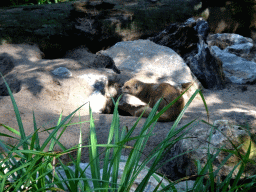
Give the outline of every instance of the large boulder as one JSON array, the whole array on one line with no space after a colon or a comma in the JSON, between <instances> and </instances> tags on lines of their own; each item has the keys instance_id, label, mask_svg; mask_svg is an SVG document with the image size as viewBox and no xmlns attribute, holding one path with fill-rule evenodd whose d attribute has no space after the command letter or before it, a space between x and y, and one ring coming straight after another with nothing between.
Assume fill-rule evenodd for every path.
<instances>
[{"instance_id":1,"label":"large boulder","mask_svg":"<svg viewBox=\"0 0 256 192\"><path fill-rule=\"evenodd\" d=\"M161 83L165 82L177 87L181 88L182 84L191 82L195 82L190 91L184 95L186 101L200 85L200 84L191 72L189 68L185 63L181 57L171 49L167 47L158 45L148 40L139 40L133 41L119 42L109 49L101 52L103 54L108 55L113 58L117 67L123 72L125 71L131 73L131 77L139 80L145 83ZM132 114L134 110L146 104L135 97L130 95L124 95L120 103L119 108L122 110ZM123 85L121 82L121 86Z\"/></svg>"},{"instance_id":2,"label":"large boulder","mask_svg":"<svg viewBox=\"0 0 256 192\"><path fill-rule=\"evenodd\" d=\"M181 57L171 49L167 47L155 44L154 42L147 40L138 40L134 41L130 41L120 42L116 44L112 47L108 49L100 52L113 58L117 67L122 71L130 72L135 75L133 76L146 83L159 83L166 82L171 84L177 86L183 83L193 82L197 80L196 79L191 72L189 68Z\"/></svg>"},{"instance_id":3,"label":"large boulder","mask_svg":"<svg viewBox=\"0 0 256 192\"><path fill-rule=\"evenodd\" d=\"M188 19L184 24L178 24L174 23L169 26L163 31L154 37L150 38L149 39L158 44L169 47L179 54L184 60L190 68L193 73L202 84L205 88L214 89L220 89L224 88L225 81L222 69L222 63L209 49L205 41L209 31L209 28L207 22L200 18L196 20L192 19Z\"/></svg>"}]
</instances>

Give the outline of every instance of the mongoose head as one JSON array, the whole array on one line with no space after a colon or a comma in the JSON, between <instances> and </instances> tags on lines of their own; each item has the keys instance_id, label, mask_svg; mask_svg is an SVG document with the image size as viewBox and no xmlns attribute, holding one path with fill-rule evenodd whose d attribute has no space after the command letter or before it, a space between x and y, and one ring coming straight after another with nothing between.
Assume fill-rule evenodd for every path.
<instances>
[{"instance_id":1,"label":"mongoose head","mask_svg":"<svg viewBox=\"0 0 256 192\"><path fill-rule=\"evenodd\" d=\"M135 79L130 79L132 80L127 81L122 88L122 92L125 93L126 93L136 96L142 91L144 86L143 85L144 83L140 81Z\"/></svg>"}]
</instances>

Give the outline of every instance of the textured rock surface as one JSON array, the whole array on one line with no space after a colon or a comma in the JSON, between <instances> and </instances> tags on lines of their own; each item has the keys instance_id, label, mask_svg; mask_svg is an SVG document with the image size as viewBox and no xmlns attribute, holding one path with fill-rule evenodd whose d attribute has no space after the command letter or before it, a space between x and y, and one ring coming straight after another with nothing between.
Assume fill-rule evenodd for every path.
<instances>
[{"instance_id":1,"label":"textured rock surface","mask_svg":"<svg viewBox=\"0 0 256 192\"><path fill-rule=\"evenodd\" d=\"M87 48L79 48L75 49L67 51L64 57L64 58L68 58L72 59L76 61L83 66L87 67L88 68L107 68L111 69L115 72L119 74L120 74L120 71L116 66L112 58L108 56L98 53L99 54L94 54L90 52L89 52Z\"/></svg>"},{"instance_id":2,"label":"textured rock surface","mask_svg":"<svg viewBox=\"0 0 256 192\"><path fill-rule=\"evenodd\" d=\"M223 69L225 76L230 82L234 83L243 84L250 83L254 83L256 80L256 63L237 56L237 55L230 53L226 51L222 51L221 49L216 46L212 46L211 49L216 56L217 57L223 62Z\"/></svg>"},{"instance_id":3,"label":"textured rock surface","mask_svg":"<svg viewBox=\"0 0 256 192\"><path fill-rule=\"evenodd\" d=\"M241 36L242 35L225 33L223 34L217 34L209 35L207 39L209 46L211 46L211 50L217 58L218 57L223 63L223 70L227 80L233 83L243 84L250 83L254 83L256 78L255 76L256 72L255 54L255 50L252 39Z\"/></svg>"},{"instance_id":4,"label":"textured rock surface","mask_svg":"<svg viewBox=\"0 0 256 192\"><path fill-rule=\"evenodd\" d=\"M120 69L126 71L130 71L135 74L136 77L145 82L167 82L174 85L178 85L182 83L190 82L195 80L192 75L189 68L180 56L171 49L167 47L158 45L148 40L138 40L136 41L132 41L120 42L116 44L108 50L102 51L102 53L110 56L114 59L116 66Z\"/></svg>"},{"instance_id":5,"label":"textured rock surface","mask_svg":"<svg viewBox=\"0 0 256 192\"><path fill-rule=\"evenodd\" d=\"M108 55L113 58L117 67L121 70L121 76L124 71L132 73L132 77L146 83L160 83L164 82L168 83L177 87L181 87L181 83L195 82L191 90L186 93L184 97L186 101L193 93L200 86L197 80L193 75L188 67L180 56L171 49L167 47L158 45L148 40L138 40L136 41L132 41L120 42L115 45L109 49L101 52L103 54ZM129 112L127 110L135 108L139 106L143 105L143 102L129 95L125 95L120 102L119 108L124 111Z\"/></svg>"},{"instance_id":6,"label":"textured rock surface","mask_svg":"<svg viewBox=\"0 0 256 192\"><path fill-rule=\"evenodd\" d=\"M63 67L60 67L55 69L51 72L55 75L61 77L71 77L72 75L72 74L67 68Z\"/></svg>"},{"instance_id":7,"label":"textured rock surface","mask_svg":"<svg viewBox=\"0 0 256 192\"><path fill-rule=\"evenodd\" d=\"M43 111L51 110L61 112L62 108L66 108L64 114L68 114L82 104L95 97L88 98L95 91L94 95L98 93L100 94L97 103L97 110L95 107L95 111L103 110L106 99L104 99L106 82L109 76L112 76L113 71L108 69L101 68L97 69L98 66L94 65L95 61L97 57L93 54L82 57L88 63L82 63L72 59L61 59L51 60L41 59L41 52L37 46L25 45L2 45L0 48L1 58L1 71L3 72L4 76L12 91L18 98L22 98L21 101L26 103L29 102L29 106L34 109ZM1 96L7 96L8 93L2 78L0 81L0 90ZM94 77L104 77L104 82L99 78ZM88 114L88 109L86 113L84 110L84 114ZM90 77L94 76L93 81ZM31 101L24 101L27 99Z\"/></svg>"},{"instance_id":8,"label":"textured rock surface","mask_svg":"<svg viewBox=\"0 0 256 192\"><path fill-rule=\"evenodd\" d=\"M207 37L207 42L209 46L217 46L221 49L237 55L238 56L248 55L250 52L253 46L253 41L251 38L247 38L242 36L238 34L228 33L225 33L221 34L212 34Z\"/></svg>"},{"instance_id":9,"label":"textured rock surface","mask_svg":"<svg viewBox=\"0 0 256 192\"><path fill-rule=\"evenodd\" d=\"M192 189L195 182L196 181L189 180L187 181L179 182L178 184L174 185L176 189L180 192L187 191L186 189ZM139 184L140 184L148 172L147 169L144 168L139 174L135 180L134 183L129 191L130 192L134 192ZM151 176L146 187L145 188L144 192L153 192L156 187L157 187L158 183L156 179L152 176ZM91 176L91 169L89 165L88 167L88 163L80 163L80 167L83 171L86 167L86 171L85 172L86 176L89 180L89 184L91 188L93 188L93 184L91 180L90 182ZM125 161L119 163L118 180L117 182L119 183L123 174L124 169L126 162L127 161L122 159L126 158L127 160L127 157L121 157L122 161ZM56 170L61 178L62 178L66 179L66 175L63 169L59 168L56 168ZM166 186L170 183L168 181L159 175L157 175L164 185ZM72 172L75 172L75 166L68 166ZM101 177L102 177L103 171L103 169L100 170ZM162 187L158 188L161 189L162 189Z\"/></svg>"},{"instance_id":10,"label":"textured rock surface","mask_svg":"<svg viewBox=\"0 0 256 192\"><path fill-rule=\"evenodd\" d=\"M230 141L237 147L242 144L242 146L239 150L243 155L248 150L249 142L252 140L245 130L238 126L234 125L230 123L226 120L217 120L212 124L216 127L214 129L206 124L201 123L197 124L196 128L190 131L188 139L181 140L173 147L168 155L163 161L167 160L172 157L184 152L191 150L193 151L183 156L177 158L172 161L170 161L167 165L163 167L162 171L168 174L171 178L173 177L172 173L175 171L177 176L180 174L192 175L197 173L197 169L194 163L196 159L200 160L201 166L205 166L208 156L207 154L209 149L210 154L215 154L222 146L225 149L234 150L234 148ZM221 169L220 168L219 175L222 176L226 176L230 173L233 168L233 165L239 162L239 157L233 155ZM221 151L213 162L213 169L217 170L223 160L227 157L227 153ZM246 169L245 173L251 175L255 174L255 171L251 169ZM255 144L256 143L252 142L252 153L250 159L254 157ZM238 170L234 170L232 177L237 174ZM210 136L211 130L212 132L212 136ZM172 179L176 179L175 177ZM168 173L166 172L171 171Z\"/></svg>"},{"instance_id":11,"label":"textured rock surface","mask_svg":"<svg viewBox=\"0 0 256 192\"><path fill-rule=\"evenodd\" d=\"M214 56L209 49L205 41L209 30L207 22L201 19L193 20L195 19L188 19L185 23L181 24L172 24L163 31L156 36L149 39L158 44L166 46L171 48L179 54L180 54L190 68L193 73L202 84L205 88L214 89L222 89L225 83L222 69L222 65L221 61Z\"/></svg>"}]
</instances>

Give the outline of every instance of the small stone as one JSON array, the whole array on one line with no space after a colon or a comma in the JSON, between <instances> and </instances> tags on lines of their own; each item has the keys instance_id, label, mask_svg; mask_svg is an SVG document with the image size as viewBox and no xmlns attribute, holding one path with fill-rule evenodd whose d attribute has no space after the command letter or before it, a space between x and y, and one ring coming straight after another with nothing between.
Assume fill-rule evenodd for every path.
<instances>
[{"instance_id":1,"label":"small stone","mask_svg":"<svg viewBox=\"0 0 256 192\"><path fill-rule=\"evenodd\" d=\"M53 74L60 77L71 77L72 75L72 74L67 68L63 67L60 67L52 71Z\"/></svg>"}]
</instances>

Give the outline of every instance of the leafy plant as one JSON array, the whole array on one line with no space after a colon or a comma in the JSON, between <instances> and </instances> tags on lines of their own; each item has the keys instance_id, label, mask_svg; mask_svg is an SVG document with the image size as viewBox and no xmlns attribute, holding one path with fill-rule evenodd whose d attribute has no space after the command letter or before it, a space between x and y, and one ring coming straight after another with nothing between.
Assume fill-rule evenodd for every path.
<instances>
[{"instance_id":1,"label":"leafy plant","mask_svg":"<svg viewBox=\"0 0 256 192\"><path fill-rule=\"evenodd\" d=\"M116 102L111 126L109 132L108 140L107 144L98 144L95 130L95 126L91 110L90 111L90 143L86 146L82 146L82 133L80 130L80 139L78 145L67 150L59 141L60 137L68 126L72 125L71 120L75 114L83 105L62 120L62 113L56 126L45 130L38 129L34 115L33 113L34 133L26 136L16 102L6 82L5 82L12 101L17 120L19 127L19 131L5 125L1 125L19 137L15 137L1 133L1 136L9 137L17 140L19 144L11 146L0 140L0 145L5 152L0 156L2 160L0 164L1 170L1 179L0 190L15 191L25 189L33 191L41 191L50 190L54 191L61 190L77 191L81 190L86 191L107 191L110 189L113 191L128 191L131 187L141 170L145 168L148 163L152 160L152 166L150 167L146 176L135 191L143 191L145 188L149 179L153 175L160 180L155 173L160 166L159 162L162 156L166 153L166 149L178 142L186 133L184 132L192 122L180 129L176 128L186 109L200 90L197 90L186 105L170 130L167 136L145 160L140 163L141 155L160 115L179 99L179 97L171 103L156 115L157 109L161 100L155 105L151 113L147 119L139 135L134 137L131 136L137 125L141 117L136 122L128 132L124 126L120 134L119 127L118 104L120 97ZM83 147L89 147L90 165L92 179L86 177L85 170L82 170L79 165L81 158L81 151ZM120 182L118 184L118 174L121 152L127 148L132 148L126 163ZM72 158L72 162L76 169L73 171L58 158L62 155L67 154L75 150L77 151L77 155L76 159ZM103 172L100 176L99 156L98 149L100 146L105 148ZM48 138L40 145L38 133L44 131L50 132ZM54 162L58 159L61 167L65 172L66 178L58 174L59 170ZM63 151L59 153L53 152L55 144L60 146ZM128 146L127 142L135 140L134 146ZM91 180L93 184L93 189L89 183ZM77 122L81 125L86 122ZM59 136L56 135L59 130L60 132ZM47 149L48 143L51 146Z\"/></svg>"},{"instance_id":2,"label":"leafy plant","mask_svg":"<svg viewBox=\"0 0 256 192\"><path fill-rule=\"evenodd\" d=\"M128 131L125 126L120 130L118 110L118 104L120 97L116 102L112 121L108 136L108 140L106 144L98 144L97 140L96 129L91 110L90 111L90 122L85 122L71 123L71 121L77 111L82 108L85 104L80 107L62 120L62 113L56 126L43 130L37 127L35 117L33 113L34 133L26 136L16 102L6 82L5 82L12 101L17 120L19 127L19 131L2 124L2 126L17 136L0 133L0 136L9 137L18 141L17 145L11 146L0 139L0 145L4 152L0 156L1 160L0 165L0 191L45 191L47 190L56 191L129 191L138 175L143 169L147 169L148 172L142 182L137 186L136 191L144 191L148 183L149 179L153 176L160 184L153 191L177 191L174 185L180 181L171 182L167 185L162 182L163 177L161 177L155 172L165 163L160 163L161 159L175 143L183 139L187 132L188 132L193 121L177 130L177 126L187 108L197 94L200 93L205 103L205 101L199 89L194 93L187 103L177 119L174 123L165 139L142 161L141 156L151 135L158 118L175 102L180 98L177 98L157 114L157 109L161 100L158 101L146 121L139 135L131 136L141 118L140 116L135 124ZM227 157L216 171L213 171L213 161L222 149L220 149L214 154L209 154L207 164L201 168L200 161L197 161L198 170L198 174L193 191L201 190L206 191L210 189L212 191L218 189L218 191L229 189L232 172L223 182L218 182L216 187L216 178L220 169L232 154ZM89 144L85 146L82 145L82 132L80 128L80 138L77 146L67 149L58 141L68 126L76 124L81 125L85 123L90 123L90 135ZM240 164L242 165L232 186L230 189L235 190L253 185L253 181L237 187L237 184L244 169L243 165L249 157L250 146L247 152L244 156L244 158L233 170ZM90 161L88 165L85 169L81 169L80 165L81 157L81 150L85 147L89 148L89 155ZM65 154L68 154L76 150L76 158L71 157L74 170L63 163L59 157ZM119 176L119 167L121 160L121 154L124 149L132 149L124 166L123 174ZM103 173L100 175L100 157L99 148L104 148ZM39 141L39 132L48 132L49 136L41 145ZM54 152L55 144L62 148L62 152ZM92 177L88 177L85 171L90 167ZM207 173L210 179L205 184L204 177ZM136 142L132 147L127 144L130 141ZM60 170L64 170L66 176L60 175ZM175 156L168 161L174 160ZM147 168L149 162L151 166ZM255 177L251 177L254 182ZM55 163L58 159L58 164Z\"/></svg>"}]
</instances>

